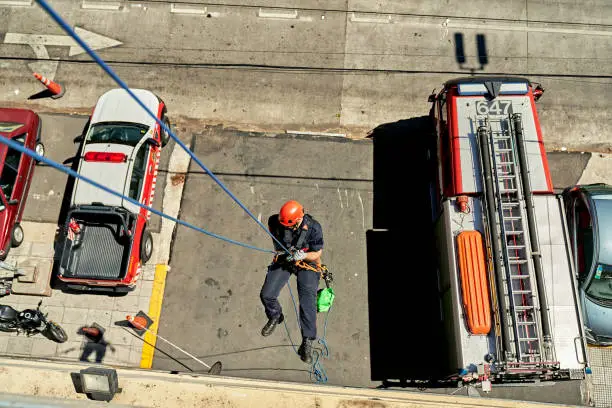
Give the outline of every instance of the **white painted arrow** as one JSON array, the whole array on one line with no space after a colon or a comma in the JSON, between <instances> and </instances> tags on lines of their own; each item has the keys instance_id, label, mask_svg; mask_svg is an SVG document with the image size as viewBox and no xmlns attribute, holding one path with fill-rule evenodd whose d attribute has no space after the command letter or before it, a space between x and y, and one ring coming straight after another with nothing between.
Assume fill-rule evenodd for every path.
<instances>
[{"instance_id":1,"label":"white painted arrow","mask_svg":"<svg viewBox=\"0 0 612 408\"><path fill-rule=\"evenodd\" d=\"M69 52L69 56L79 55L86 52L76 42L72 37L65 35L45 35L33 34L7 33L4 39L4 43L11 44L20 44L29 45L36 50L35 46L66 46L70 47ZM123 44L118 41L99 34L94 33L75 26L75 31L88 46L94 50L113 47Z\"/></svg>"}]
</instances>

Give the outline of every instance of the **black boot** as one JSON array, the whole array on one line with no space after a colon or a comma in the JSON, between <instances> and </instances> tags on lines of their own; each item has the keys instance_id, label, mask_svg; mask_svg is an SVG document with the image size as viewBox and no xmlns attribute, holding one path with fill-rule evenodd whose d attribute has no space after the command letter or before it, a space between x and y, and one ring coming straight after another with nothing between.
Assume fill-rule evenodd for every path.
<instances>
[{"instance_id":1,"label":"black boot","mask_svg":"<svg viewBox=\"0 0 612 408\"><path fill-rule=\"evenodd\" d=\"M269 336L274 330L277 325L278 324L283 322L284 320L284 315L281 313L278 317L274 318L270 318L264 327L262 328L261 333L262 336Z\"/></svg>"},{"instance_id":2,"label":"black boot","mask_svg":"<svg viewBox=\"0 0 612 408\"><path fill-rule=\"evenodd\" d=\"M303 338L302 344L301 345L298 350L298 353L302 361L309 364L312 363L312 339L307 338Z\"/></svg>"}]
</instances>

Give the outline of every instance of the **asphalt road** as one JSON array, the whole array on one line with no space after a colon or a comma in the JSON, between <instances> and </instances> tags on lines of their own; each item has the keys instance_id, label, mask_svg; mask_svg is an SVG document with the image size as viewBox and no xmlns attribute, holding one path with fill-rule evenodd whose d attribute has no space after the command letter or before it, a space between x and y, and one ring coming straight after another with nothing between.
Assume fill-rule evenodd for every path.
<instances>
[{"instance_id":1,"label":"asphalt road","mask_svg":"<svg viewBox=\"0 0 612 408\"><path fill-rule=\"evenodd\" d=\"M413 351L398 333L414 329L414 323L427 321L417 298L408 297L401 289L414 287L414 276L421 277L424 248L418 247L387 269L368 267L366 231L376 226L376 217L392 215L385 206L394 190L377 191L374 182L375 149L368 140L298 138L268 134L247 135L216 128L203 128L205 123L268 130L301 129L345 132L359 139L378 126L427 114L427 96L449 79L474 73L522 75L541 83L547 91L537 106L547 147L551 152L562 147L575 151L610 151L610 116L612 4L605 0L564 2L461 0L328 0L224 0L225 5L211 5L198 0L174 9L165 1L121 2L118 10L100 10L65 0L53 0L50 4L74 26L102 36L99 53L130 86L151 89L167 102L172 120L179 123L181 135L194 134L197 154L262 221L288 198L300 198L324 225L327 243L325 259L335 273L338 296L329 325L330 359L323 362L331 384L374 386L372 371L383 374L415 366ZM176 234L159 333L209 361L222 359L228 375L309 382L307 368L294 355L283 327L265 341L258 333L265 320L257 296L270 255L224 243L179 227ZM63 31L35 4L31 7L0 7L0 106L28 106L42 112L89 113L99 95L116 85L90 59L67 44ZM181 218L228 237L270 249L270 239L212 180L192 167L185 189ZM67 180L53 169L39 167L26 209L25 219L55 222ZM75 153L72 138L79 133L82 119L62 118L44 132L49 156L62 160ZM556 187L577 181L590 154L553 153L550 161ZM414 178L421 174L414 161L391 143L390 153L403 153L387 161L396 190L415 191ZM39 71L61 83L67 91L61 99L26 99L43 89L30 72ZM507 393L528 399L576 401L576 388L566 392L554 387ZM426 369L427 357L436 357L435 342L420 341L419 360ZM156 353L156 368L187 369L170 357ZM389 307L389 295L370 298L373 284L395 294ZM408 231L421 238L419 224L426 217L419 211ZM376 305L389 311L372 319L368 312ZM371 347L389 352L372 363ZM298 340L295 318L288 320L291 336ZM424 197L414 194L414 207L423 209ZM284 290L282 303L291 310L291 296ZM44 40L33 40L30 34L46 36ZM193 369L192 362L178 360Z\"/></svg>"},{"instance_id":2,"label":"asphalt road","mask_svg":"<svg viewBox=\"0 0 612 408\"><path fill-rule=\"evenodd\" d=\"M264 221L289 198L300 200L323 225L326 245L322 261L334 272L337 299L329 316L326 336L331 358L321 360L330 384L359 387L381 386L382 380L431 372L444 357L436 331L436 286L428 277L436 275L426 257L430 247L427 239L428 215L427 181L423 176L424 155L414 134L410 134L403 123L395 123L375 133L374 141L248 133L212 127L194 137L196 154L207 166L257 218ZM290 344L300 340L290 292L283 289L280 299L286 313L290 339L283 324L271 337L264 338L258 333L266 320L258 296L271 255L233 245L178 226L173 245L159 334L208 363L222 361L225 375L302 382L310 382L309 367L300 361ZM192 163L186 182L180 217L212 232L264 249L271 249L270 238L213 181ZM580 404L579 381L543 387L498 387L488 396ZM555 188L578 181L590 154L550 153ZM158 343L153 369L206 371L204 367L163 343ZM404 231L390 240L378 239L371 229L396 227ZM468 392L454 388L428 389L432 392ZM323 334L325 314L319 314L319 335ZM405 199L397 198L400 192L408 194ZM292 291L297 292L292 278Z\"/></svg>"},{"instance_id":3,"label":"asphalt road","mask_svg":"<svg viewBox=\"0 0 612 408\"><path fill-rule=\"evenodd\" d=\"M149 88L163 97L179 119L277 129L297 128L341 130L359 138L378 125L428 113L427 95L448 79L473 73L523 75L542 83L547 92L541 101L542 126L551 150L564 146L572 150L605 150L612 146L606 129L610 128L609 101L612 67L609 63L612 5L604 0L563 2L477 0L467 3L458 0L366 1L232 1L227 5L196 3L180 7L165 1L121 2L117 10L96 10L95 4L78 8L71 0L55 0L50 3L73 26L105 37L95 39L100 54L130 86ZM86 112L100 93L115 85L85 54L64 44L66 40L44 38L45 46L33 48L31 34L64 36L62 30L35 4L31 7L3 7L0 11L1 43L0 104L27 104L47 111ZM52 76L68 90L59 100L25 100L42 87L31 75L33 69Z\"/></svg>"}]
</instances>

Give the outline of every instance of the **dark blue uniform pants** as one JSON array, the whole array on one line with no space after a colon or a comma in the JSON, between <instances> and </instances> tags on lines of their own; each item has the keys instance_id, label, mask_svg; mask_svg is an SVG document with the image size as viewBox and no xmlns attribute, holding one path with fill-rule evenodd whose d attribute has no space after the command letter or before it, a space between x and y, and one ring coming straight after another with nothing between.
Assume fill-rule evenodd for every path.
<instances>
[{"instance_id":1,"label":"dark blue uniform pants","mask_svg":"<svg viewBox=\"0 0 612 408\"><path fill-rule=\"evenodd\" d=\"M299 301L299 314L302 337L316 339L316 321L317 313L316 300L319 283L320 274L312 271L300 269L294 272L297 276L297 285ZM269 267L260 295L261 300L264 306L266 315L269 319L278 317L282 311L281 306L277 299L281 290L288 281L292 272L286 269L280 264L273 263Z\"/></svg>"}]
</instances>

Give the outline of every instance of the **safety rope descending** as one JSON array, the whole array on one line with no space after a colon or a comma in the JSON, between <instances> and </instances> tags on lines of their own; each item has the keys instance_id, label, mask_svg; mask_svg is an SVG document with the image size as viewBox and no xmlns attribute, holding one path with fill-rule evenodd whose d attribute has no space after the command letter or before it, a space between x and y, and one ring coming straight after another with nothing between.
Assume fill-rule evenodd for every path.
<instances>
[{"instance_id":1,"label":"safety rope descending","mask_svg":"<svg viewBox=\"0 0 612 408\"><path fill-rule=\"evenodd\" d=\"M106 63L76 32L45 0L35 0L67 34L74 39L77 43L121 88L125 90L136 103L165 131L172 137L175 141L226 193L283 249L289 254L289 251L261 222L217 177L211 170L207 168L193 152L176 136L172 130L137 97L127 85Z\"/></svg>"},{"instance_id":2,"label":"safety rope descending","mask_svg":"<svg viewBox=\"0 0 612 408\"><path fill-rule=\"evenodd\" d=\"M326 383L328 379L326 372L320 360L321 358L326 359L329 357L329 349L325 339L329 315L330 308L326 314L323 331L323 336L318 339L318 342L322 347L320 351L314 350L315 356L314 360L311 366L310 379L314 380L318 383ZM297 318L298 328L302 329L299 321L299 315L296 301L289 283L287 282L287 286L289 291ZM284 321L285 328L290 342L295 353L298 354L298 349L292 339L287 323L287 318Z\"/></svg>"},{"instance_id":3,"label":"safety rope descending","mask_svg":"<svg viewBox=\"0 0 612 408\"><path fill-rule=\"evenodd\" d=\"M326 341L326 332L328 323L329 313L331 311L332 301L326 309L326 315L324 323L323 334L317 341L321 346L320 350L314 349L315 357L311 367L310 376L310 380L314 380L318 383L326 383L328 379L326 372L320 360L329 358L329 348ZM330 285L333 280L332 274L324 264L319 264L313 265L302 260L294 262L296 267L321 274L326 284L327 290L331 290ZM299 329L301 330L301 326L299 320L299 314L296 301L288 281L287 286L292 300L297 319ZM298 354L297 349L291 337L288 327L286 318L285 321L285 328L291 344L296 354Z\"/></svg>"},{"instance_id":4,"label":"safety rope descending","mask_svg":"<svg viewBox=\"0 0 612 408\"><path fill-rule=\"evenodd\" d=\"M46 164L68 175L86 182L100 189L120 198L161 217L169 220L212 237L243 247L267 253L274 253L276 251L260 248L225 237L211 232L187 222L168 215L154 208L141 203L134 199L107 187L85 176L79 174L73 170L46 157L39 155L34 151L25 147L19 143L7 138L0 137L0 143L6 144L11 148L27 155L31 157L35 160Z\"/></svg>"},{"instance_id":5,"label":"safety rope descending","mask_svg":"<svg viewBox=\"0 0 612 408\"><path fill-rule=\"evenodd\" d=\"M292 254L261 222L253 213L249 211L243 203L226 187L174 133L171 129L138 98L127 85L68 24L45 0L35 0L67 34L74 39L77 44L145 111L192 159L263 229L287 254ZM233 244L260 251L275 254L275 251L262 249L215 234L196 226L168 215L153 208L140 203L97 182L82 175L34 152L9 139L0 138L0 142L7 144L8 146L73 177L84 181L109 193L160 216L197 231ZM319 361L319 357L328 358L329 352L325 339L328 315L326 316L323 337L318 341L324 347L317 355L312 367L311 376L319 382L327 382L327 376ZM322 273L329 290L331 275L323 271L315 271ZM294 297L287 283L294 304L294 308L299 321L299 315ZM291 341L295 351L295 347Z\"/></svg>"}]
</instances>

